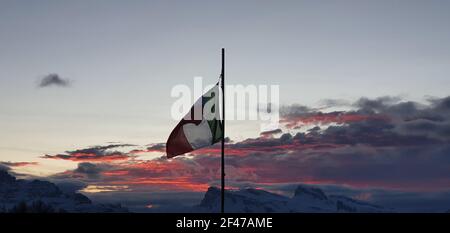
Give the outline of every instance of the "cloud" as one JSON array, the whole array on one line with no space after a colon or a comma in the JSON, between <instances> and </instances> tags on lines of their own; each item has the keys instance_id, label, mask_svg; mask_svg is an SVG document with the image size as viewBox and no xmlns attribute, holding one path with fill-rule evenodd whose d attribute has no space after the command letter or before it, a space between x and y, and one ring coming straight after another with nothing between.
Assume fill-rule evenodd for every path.
<instances>
[{"instance_id":1,"label":"cloud","mask_svg":"<svg viewBox=\"0 0 450 233\"><path fill-rule=\"evenodd\" d=\"M133 160L125 162L111 164L109 163L80 163L76 169L67 171L51 176L51 179L58 180L77 180L87 184L118 186L128 186L136 188L145 187L151 187L155 190L178 190L203 191L208 188L208 182L217 176L200 176L200 174L205 175L205 170L199 170L201 167L197 164L187 162L184 158L174 160L160 159L146 161L138 160Z\"/></svg>"},{"instance_id":2,"label":"cloud","mask_svg":"<svg viewBox=\"0 0 450 233\"><path fill-rule=\"evenodd\" d=\"M282 132L282 130L280 129L274 129L276 130L265 131L260 133L260 136L267 137L271 137L277 134L283 133Z\"/></svg>"},{"instance_id":3,"label":"cloud","mask_svg":"<svg viewBox=\"0 0 450 233\"><path fill-rule=\"evenodd\" d=\"M446 141L450 140L450 97L438 99L433 99L428 105L410 101L402 101L397 97L381 97L376 99L362 98L352 104L357 109L346 111L325 112L298 105L284 106L281 116L281 122L287 127L292 129L307 125L324 125L337 124L334 129L339 128L345 130L349 129L356 130L380 129L379 133L389 133L407 136L422 136L428 140L439 139Z\"/></svg>"},{"instance_id":4,"label":"cloud","mask_svg":"<svg viewBox=\"0 0 450 233\"><path fill-rule=\"evenodd\" d=\"M435 99L425 104L400 100L392 96L374 99L363 98L353 103L354 109L336 112L328 112L297 105L291 107L285 106L282 116L286 127L290 132L298 125L309 124L311 129L291 134L281 130L276 132L279 137L268 137L264 136L226 144L226 154L227 186L232 187L260 186L269 187L297 183L347 185L356 188L368 187L410 191L436 191L449 189L450 177L450 138L446 127L450 121L450 98ZM73 151L50 157L90 163L80 163L76 169L62 173L60 177L83 180L92 183L106 185L125 185L133 189L144 187L156 190L183 190L201 192L211 185L216 185L220 177L220 144L194 151L189 155L168 159L163 156L159 158L150 160L129 159L136 151L120 152L124 159L114 159L118 154L111 150L118 146L110 145ZM165 143L158 143L150 145L145 151L159 152L164 153Z\"/></svg>"},{"instance_id":5,"label":"cloud","mask_svg":"<svg viewBox=\"0 0 450 233\"><path fill-rule=\"evenodd\" d=\"M166 146L166 144L164 143L157 143L152 145L147 148L147 152L165 152Z\"/></svg>"},{"instance_id":6,"label":"cloud","mask_svg":"<svg viewBox=\"0 0 450 233\"><path fill-rule=\"evenodd\" d=\"M26 179L30 179L35 178L35 176L28 174L24 174L16 171L16 167L17 168L28 166L34 166L40 164L36 162L22 162L0 161L0 171L6 171L11 174L18 178Z\"/></svg>"},{"instance_id":7,"label":"cloud","mask_svg":"<svg viewBox=\"0 0 450 233\"><path fill-rule=\"evenodd\" d=\"M319 101L319 106L320 104L321 108L341 107L347 107L352 105L351 102L343 99L323 99Z\"/></svg>"},{"instance_id":8,"label":"cloud","mask_svg":"<svg viewBox=\"0 0 450 233\"><path fill-rule=\"evenodd\" d=\"M9 167L21 167L34 165L38 165L38 163L36 162L12 162L8 161L10 162L0 162L1 165Z\"/></svg>"},{"instance_id":9,"label":"cloud","mask_svg":"<svg viewBox=\"0 0 450 233\"><path fill-rule=\"evenodd\" d=\"M102 169L95 164L86 162L81 162L83 163L79 163L77 168L73 171L76 173L86 174L87 176L91 178L97 178Z\"/></svg>"},{"instance_id":10,"label":"cloud","mask_svg":"<svg viewBox=\"0 0 450 233\"><path fill-rule=\"evenodd\" d=\"M68 193L72 193L77 192L81 190L87 186L86 184L80 181L75 180L71 181L63 180L64 181L55 182L60 189L64 192Z\"/></svg>"},{"instance_id":11,"label":"cloud","mask_svg":"<svg viewBox=\"0 0 450 233\"><path fill-rule=\"evenodd\" d=\"M135 156L133 154L121 152L116 150L111 150L120 147L130 147L135 145L129 144L111 144L113 145L100 146L96 146L84 149L80 149L72 151L66 151L66 153L53 155L46 155L41 158L50 159L56 159L76 161L83 162L94 161L98 162L105 161L115 161L126 160Z\"/></svg>"},{"instance_id":12,"label":"cloud","mask_svg":"<svg viewBox=\"0 0 450 233\"><path fill-rule=\"evenodd\" d=\"M38 85L38 87L42 88L52 86L66 87L70 86L70 81L61 77L61 76L55 73L51 73L43 77L40 81Z\"/></svg>"}]
</instances>

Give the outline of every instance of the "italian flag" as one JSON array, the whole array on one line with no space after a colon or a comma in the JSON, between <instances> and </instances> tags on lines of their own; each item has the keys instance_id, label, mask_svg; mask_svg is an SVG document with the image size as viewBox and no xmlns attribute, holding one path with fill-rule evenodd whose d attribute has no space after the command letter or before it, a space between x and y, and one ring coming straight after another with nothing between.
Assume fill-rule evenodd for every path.
<instances>
[{"instance_id":1,"label":"italian flag","mask_svg":"<svg viewBox=\"0 0 450 233\"><path fill-rule=\"evenodd\" d=\"M200 148L209 146L221 141L223 136L223 126L220 117L219 91L220 89L220 80L217 84L196 101L184 118L180 121L170 134L166 144L166 149L167 157L170 158L193 151Z\"/></svg>"}]
</instances>

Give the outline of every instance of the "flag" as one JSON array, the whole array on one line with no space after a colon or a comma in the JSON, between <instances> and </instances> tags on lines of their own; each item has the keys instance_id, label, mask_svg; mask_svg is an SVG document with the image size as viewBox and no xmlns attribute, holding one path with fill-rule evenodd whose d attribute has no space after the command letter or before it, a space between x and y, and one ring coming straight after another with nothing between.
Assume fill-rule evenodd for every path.
<instances>
[{"instance_id":1,"label":"flag","mask_svg":"<svg viewBox=\"0 0 450 233\"><path fill-rule=\"evenodd\" d=\"M221 141L223 136L223 127L220 118L220 107L219 100L220 80L217 84L196 101L184 118L180 121L170 134L166 144L166 149L167 157L170 158L193 151L197 149L209 146Z\"/></svg>"}]
</instances>

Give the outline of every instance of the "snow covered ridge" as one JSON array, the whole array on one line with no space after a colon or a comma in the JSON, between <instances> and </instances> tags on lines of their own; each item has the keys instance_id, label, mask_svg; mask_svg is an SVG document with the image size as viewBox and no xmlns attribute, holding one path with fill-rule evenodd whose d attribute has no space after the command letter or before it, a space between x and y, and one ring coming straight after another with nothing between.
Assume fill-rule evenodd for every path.
<instances>
[{"instance_id":1,"label":"snow covered ridge","mask_svg":"<svg viewBox=\"0 0 450 233\"><path fill-rule=\"evenodd\" d=\"M226 191L225 196L225 211L229 213L300 213L332 213L336 212L347 213L374 213L393 212L392 209L389 209L343 196L330 195L328 196L320 189L303 185L299 185L296 190L294 196L291 198L262 190L250 189L244 189L236 191ZM214 187L210 187L204 197L200 204L194 207L194 212L218 212L220 209L220 189Z\"/></svg>"},{"instance_id":2,"label":"snow covered ridge","mask_svg":"<svg viewBox=\"0 0 450 233\"><path fill-rule=\"evenodd\" d=\"M60 190L58 186L48 181L34 180L30 181L17 179L5 171L0 171L0 212L29 213L47 213L62 212L105 213L128 212L128 210L119 204L93 204L90 199L82 194L73 192L71 193L66 193Z\"/></svg>"}]
</instances>

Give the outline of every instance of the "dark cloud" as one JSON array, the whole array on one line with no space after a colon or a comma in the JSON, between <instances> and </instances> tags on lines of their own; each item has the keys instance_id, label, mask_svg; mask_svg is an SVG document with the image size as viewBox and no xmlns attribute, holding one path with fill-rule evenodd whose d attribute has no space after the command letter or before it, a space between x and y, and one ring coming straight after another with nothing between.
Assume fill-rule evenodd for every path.
<instances>
[{"instance_id":1,"label":"dark cloud","mask_svg":"<svg viewBox=\"0 0 450 233\"><path fill-rule=\"evenodd\" d=\"M116 150L111 150L120 147L129 147L135 145L127 144L113 144L111 145L101 146L97 146L84 149L80 149L72 151L68 151L64 154L48 155L43 156L43 158L52 159L57 159L77 161L83 162L88 161L95 161L99 162L104 161L111 161L126 160L134 156L133 154L121 152Z\"/></svg>"},{"instance_id":2,"label":"dark cloud","mask_svg":"<svg viewBox=\"0 0 450 233\"><path fill-rule=\"evenodd\" d=\"M66 79L62 78L62 77L55 73L51 73L43 77L40 81L38 85L41 88L52 86L54 86L65 87L70 86L70 81Z\"/></svg>"},{"instance_id":3,"label":"dark cloud","mask_svg":"<svg viewBox=\"0 0 450 233\"><path fill-rule=\"evenodd\" d=\"M83 163L79 163L77 168L73 171L76 173L86 174L89 178L94 178L98 177L98 176L102 170L98 165L92 163L86 162L81 162Z\"/></svg>"},{"instance_id":4,"label":"dark cloud","mask_svg":"<svg viewBox=\"0 0 450 233\"><path fill-rule=\"evenodd\" d=\"M156 143L158 144L154 144L148 147L147 150L147 151L152 152L152 151L161 152L165 152L166 146L166 144L164 143Z\"/></svg>"},{"instance_id":5,"label":"dark cloud","mask_svg":"<svg viewBox=\"0 0 450 233\"><path fill-rule=\"evenodd\" d=\"M367 112L371 113L380 112L386 111L384 110L390 106L392 106L397 104L402 100L398 97L387 96L381 97L374 99L365 98L365 97L361 98L352 105L358 108L360 112Z\"/></svg>"},{"instance_id":6,"label":"dark cloud","mask_svg":"<svg viewBox=\"0 0 450 233\"><path fill-rule=\"evenodd\" d=\"M86 184L80 181L74 180L69 181L65 180L61 182L60 180L56 180L56 182L55 182L57 185L63 192L68 193L72 193L77 192L81 190L87 186Z\"/></svg>"},{"instance_id":7,"label":"dark cloud","mask_svg":"<svg viewBox=\"0 0 450 233\"><path fill-rule=\"evenodd\" d=\"M341 99L324 99L319 101L319 105L323 108L337 107L341 107L346 106L344 107L350 106L352 105L350 101L345 100Z\"/></svg>"},{"instance_id":8,"label":"dark cloud","mask_svg":"<svg viewBox=\"0 0 450 233\"><path fill-rule=\"evenodd\" d=\"M260 133L261 136L270 137L274 135L282 133L282 130L280 129L274 129L276 130L265 131Z\"/></svg>"},{"instance_id":9,"label":"dark cloud","mask_svg":"<svg viewBox=\"0 0 450 233\"><path fill-rule=\"evenodd\" d=\"M280 115L283 116L287 117L290 116L307 115L312 114L317 111L315 111L315 110L303 105L293 104L295 105L285 106L281 106L280 109Z\"/></svg>"},{"instance_id":10,"label":"dark cloud","mask_svg":"<svg viewBox=\"0 0 450 233\"><path fill-rule=\"evenodd\" d=\"M24 174L16 172L14 168L28 166L38 165L38 163L36 162L13 162L7 161L9 162L2 161L4 162L0 162L0 171L6 171L17 178L24 179L33 179L37 178L36 176L28 174Z\"/></svg>"},{"instance_id":11,"label":"dark cloud","mask_svg":"<svg viewBox=\"0 0 450 233\"><path fill-rule=\"evenodd\" d=\"M398 125L396 128L396 132L403 135L410 135L414 136L415 135L420 136L422 135L428 138L430 138L446 140L450 139L450 121L434 121L426 119L420 119L408 121Z\"/></svg>"},{"instance_id":12,"label":"dark cloud","mask_svg":"<svg viewBox=\"0 0 450 233\"><path fill-rule=\"evenodd\" d=\"M10 162L0 162L0 166L1 165L8 167L20 167L34 165L38 165L38 163L36 162L12 162L8 161Z\"/></svg>"},{"instance_id":13,"label":"dark cloud","mask_svg":"<svg viewBox=\"0 0 450 233\"><path fill-rule=\"evenodd\" d=\"M356 143L360 142L359 138L365 135L369 142L379 138L385 138L396 139L396 142L420 140L427 144L431 141L441 140L441 142L450 141L450 97L439 99L433 99L428 105L410 101L402 101L397 97L381 97L376 99L361 98L351 105L357 109L348 111L323 112L303 106L296 105L283 107L282 117L282 121L287 127L292 128L304 125L321 125L334 123L339 125L330 128L324 135L334 134L336 136L344 136L354 135L351 140Z\"/></svg>"}]
</instances>

